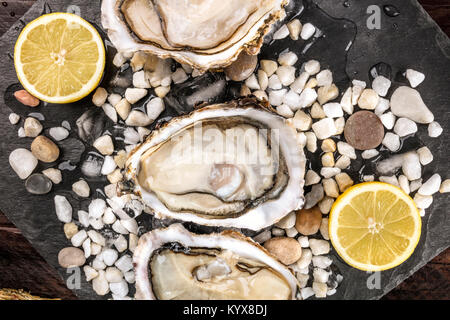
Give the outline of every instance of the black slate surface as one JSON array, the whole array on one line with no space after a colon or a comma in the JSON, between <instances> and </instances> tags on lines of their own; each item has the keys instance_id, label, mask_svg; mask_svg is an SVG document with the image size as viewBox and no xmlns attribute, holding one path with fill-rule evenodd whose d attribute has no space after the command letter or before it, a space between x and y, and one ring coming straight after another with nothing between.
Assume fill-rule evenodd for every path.
<instances>
[{"instance_id":1,"label":"black slate surface","mask_svg":"<svg viewBox=\"0 0 450 320\"><path fill-rule=\"evenodd\" d=\"M393 1L378 1L358 0L340 1L318 0L314 2L324 10L317 9L313 3L308 3L301 17L302 23L311 22L325 33L307 51L303 42L278 41L263 48L261 57L273 57L286 46L299 54L301 62L311 58L319 59L322 65L333 70L335 81L342 91L350 80L356 78L370 82L368 70L377 63L382 62L391 65L394 82L393 88L405 82L401 74L408 67L424 72L427 79L418 88L424 100L444 128L444 132L437 140L427 137L425 126L420 126L419 132L412 145L426 145L432 150L435 160L424 169L424 179L438 171L444 178L448 177L448 161L450 152L446 143L449 137L450 71L450 41L415 0ZM76 128L75 121L89 106L89 98L70 107L58 106L39 107L35 110L20 106L11 99L12 92L19 87L11 58L15 41L20 31L25 24L45 12L74 10L73 4L81 9L81 16L99 26L100 1L75 1L38 1L27 14L0 39L0 54L3 58L0 67L0 92L3 97L0 101L0 130L2 134L0 160L0 187L2 191L0 198L0 208L49 263L66 279L71 275L57 265L57 255L60 249L69 245L64 235L61 223L56 219L53 202L54 193L44 196L34 196L27 193L23 184L8 165L8 157L11 151L20 147L29 148L32 139L17 139L18 126L12 126L7 119L11 108L22 116L32 112L42 112L46 118L45 127L59 126L63 120L69 120L72 128ZM423 222L422 238L418 247L412 257L399 267L381 273L381 289L368 289L367 282L370 274L350 268L334 255L335 263L345 278L332 299L377 299L389 291L450 245L450 225L446 208L450 204L447 196L437 195ZM65 171L62 185L54 187L56 193L66 195L74 207L74 213L80 207L86 207L86 201L79 201L69 190L72 183L78 179L80 173L78 169L71 173ZM368 5L377 4L381 10L381 30L369 30L366 25ZM81 288L73 290L81 299L98 299L90 285L82 280ZM400 10L400 15L394 18L383 14L382 6L393 3ZM101 185L101 180L89 181L92 189ZM288 16L293 16L301 4L295 0L295 7ZM76 138L75 130L71 131L72 138ZM349 41L353 45L346 51ZM41 163L36 170L44 169ZM407 149L410 142L404 141Z\"/></svg>"}]
</instances>

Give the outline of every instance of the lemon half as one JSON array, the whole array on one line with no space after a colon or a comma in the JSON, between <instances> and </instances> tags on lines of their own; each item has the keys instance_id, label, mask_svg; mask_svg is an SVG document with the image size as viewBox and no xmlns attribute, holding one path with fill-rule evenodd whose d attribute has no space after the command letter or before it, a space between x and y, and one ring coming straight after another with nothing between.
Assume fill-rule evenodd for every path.
<instances>
[{"instance_id":1,"label":"lemon half","mask_svg":"<svg viewBox=\"0 0 450 320\"><path fill-rule=\"evenodd\" d=\"M332 207L329 219L329 236L336 251L348 264L360 270L373 271L379 271L392 268L407 260L414 251L420 238L421 230L421 218L418 210L412 198L405 193L399 188L386 183L376 182L369 182L353 186L340 196Z\"/></svg>"},{"instance_id":2,"label":"lemon half","mask_svg":"<svg viewBox=\"0 0 450 320\"><path fill-rule=\"evenodd\" d=\"M85 20L76 15L68 13L52 13L41 16L29 23L20 34L15 46L14 57L15 68L19 81L28 92L41 100L53 103L70 103L82 99L94 90L101 80L105 65L105 50L102 39L96 29Z\"/></svg>"}]
</instances>

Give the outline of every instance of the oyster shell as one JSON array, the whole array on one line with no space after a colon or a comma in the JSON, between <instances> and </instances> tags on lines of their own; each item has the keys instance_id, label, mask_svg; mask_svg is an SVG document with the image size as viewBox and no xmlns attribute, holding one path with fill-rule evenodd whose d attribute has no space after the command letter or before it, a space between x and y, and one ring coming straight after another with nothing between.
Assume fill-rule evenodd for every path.
<instances>
[{"instance_id":1,"label":"oyster shell","mask_svg":"<svg viewBox=\"0 0 450 320\"><path fill-rule=\"evenodd\" d=\"M272 24L285 16L284 7L290 0L199 0L193 1L171 0L102 0L102 23L115 47L121 52L131 52L140 50L149 52L163 58L173 58L179 62L188 64L199 70L203 71L213 68L225 67L234 61L242 50L253 55L258 54L262 45L264 36L268 33Z\"/></svg>"},{"instance_id":2,"label":"oyster shell","mask_svg":"<svg viewBox=\"0 0 450 320\"><path fill-rule=\"evenodd\" d=\"M133 151L126 163L126 178L135 184L134 190L153 211L158 218L169 218L192 222L208 226L232 227L259 230L275 223L292 211L301 208L304 202L303 194L305 159L303 151L297 141L297 132L286 120L260 105L256 99L244 99L237 101L204 107L188 115L172 119L161 128L153 132L144 143Z\"/></svg>"},{"instance_id":3,"label":"oyster shell","mask_svg":"<svg viewBox=\"0 0 450 320\"><path fill-rule=\"evenodd\" d=\"M151 300L170 300L174 299L193 300L242 300L246 299L259 300L283 300L295 299L298 283L292 272L269 254L266 250L250 239L237 232L227 231L220 234L198 235L189 232L180 224L174 224L167 228L155 230L143 235L140 239L133 257L136 277L136 299Z\"/></svg>"}]
</instances>

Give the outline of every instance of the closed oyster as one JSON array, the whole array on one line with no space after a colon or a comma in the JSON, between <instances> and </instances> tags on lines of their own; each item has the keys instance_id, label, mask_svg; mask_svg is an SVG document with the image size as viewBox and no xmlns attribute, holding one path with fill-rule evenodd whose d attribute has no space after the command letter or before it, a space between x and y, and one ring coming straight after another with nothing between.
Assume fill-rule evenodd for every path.
<instances>
[{"instance_id":1,"label":"closed oyster","mask_svg":"<svg viewBox=\"0 0 450 320\"><path fill-rule=\"evenodd\" d=\"M291 271L275 259L264 249L256 243L237 232L227 231L220 234L200 235L192 234L179 224L174 224L167 228L155 230L143 235L140 239L133 257L136 277L136 299L155 300L172 300L176 299L189 300L286 300L295 299L298 283Z\"/></svg>"},{"instance_id":2,"label":"closed oyster","mask_svg":"<svg viewBox=\"0 0 450 320\"><path fill-rule=\"evenodd\" d=\"M102 0L102 23L115 47L120 51L129 52L141 50L149 52L163 58L173 58L179 62L191 65L195 68L203 71L213 68L219 68L227 66L237 59L239 53L243 50L252 55L259 53L264 38L273 23L285 16L284 7L290 0L197 0L193 1L173 0Z\"/></svg>"},{"instance_id":3,"label":"closed oyster","mask_svg":"<svg viewBox=\"0 0 450 320\"><path fill-rule=\"evenodd\" d=\"M145 142L134 151L127 161L127 178L134 182L136 192L147 206L151 208L158 218L169 218L193 222L201 225L243 228L254 230L259 230L275 223L292 211L301 208L304 202L303 193L305 159L303 151L297 141L297 132L283 118L266 109L253 99L246 99L228 103L208 106L195 111L188 115L173 119L158 130L153 132Z\"/></svg>"}]
</instances>

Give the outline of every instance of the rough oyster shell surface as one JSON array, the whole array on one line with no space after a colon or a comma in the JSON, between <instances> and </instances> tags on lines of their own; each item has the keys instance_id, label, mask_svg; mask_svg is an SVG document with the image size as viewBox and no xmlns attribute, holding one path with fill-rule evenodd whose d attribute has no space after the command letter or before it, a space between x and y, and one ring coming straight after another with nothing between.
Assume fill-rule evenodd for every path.
<instances>
[{"instance_id":1,"label":"rough oyster shell surface","mask_svg":"<svg viewBox=\"0 0 450 320\"><path fill-rule=\"evenodd\" d=\"M174 224L167 228L155 230L143 235L140 239L133 257L136 275L136 299L146 300L181 299L193 299L197 300L218 299L234 300L241 299L250 299L254 300L295 299L298 283L295 277L290 270L275 259L263 248L253 241L236 232L226 231L220 234L199 235L191 233L179 224Z\"/></svg>"},{"instance_id":2,"label":"rough oyster shell surface","mask_svg":"<svg viewBox=\"0 0 450 320\"><path fill-rule=\"evenodd\" d=\"M290 0L199 0L193 1L171 0L102 0L102 23L115 47L122 52L146 51L163 58L173 58L179 62L187 64L201 71L212 69L222 68L232 63L243 50L252 55L258 54L263 42L264 36L269 32L271 25L285 16L284 8Z\"/></svg>"},{"instance_id":3,"label":"rough oyster shell surface","mask_svg":"<svg viewBox=\"0 0 450 320\"><path fill-rule=\"evenodd\" d=\"M126 178L134 184L134 190L158 218L170 218L207 226L243 228L253 230L258 230L272 225L294 210L300 209L304 203L303 190L305 166L305 156L297 140L297 132L283 118L272 112L265 109L255 99L244 99L239 101L208 106L195 111L188 115L172 119L158 130L154 131L128 158L126 166ZM196 142L207 147L201 150L200 158L202 162L185 161L189 155L197 153L198 148L192 148ZM228 132L237 132L236 136L254 136L256 140L230 140ZM210 128L221 138L217 140L206 140ZM206 132L198 138L194 133L199 124ZM192 138L187 145L179 143L186 137ZM180 156L174 150L189 150Z\"/></svg>"}]
</instances>

